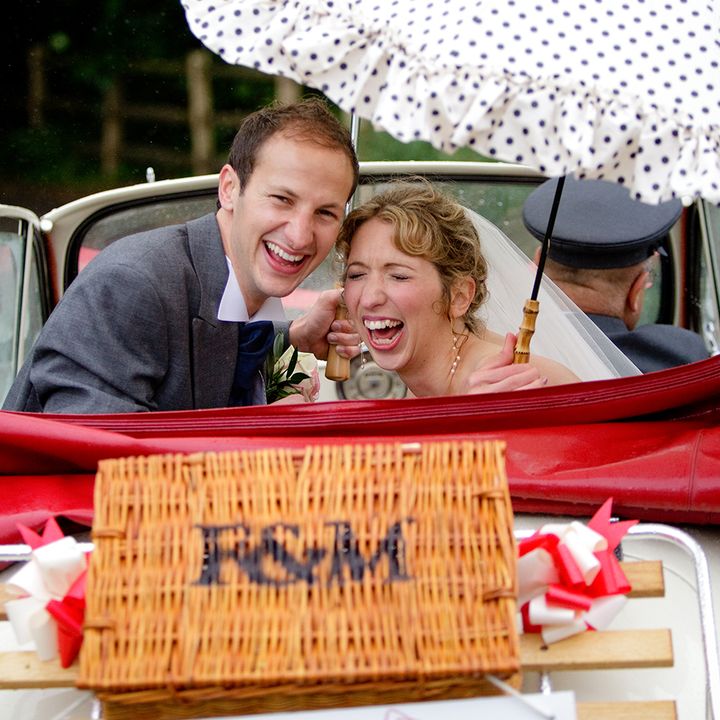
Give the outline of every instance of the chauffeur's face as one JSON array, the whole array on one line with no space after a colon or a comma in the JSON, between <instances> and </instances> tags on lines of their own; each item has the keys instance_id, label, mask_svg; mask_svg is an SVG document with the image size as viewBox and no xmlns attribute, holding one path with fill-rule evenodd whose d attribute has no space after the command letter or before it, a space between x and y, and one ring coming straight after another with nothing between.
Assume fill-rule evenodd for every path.
<instances>
[{"instance_id":1,"label":"chauffeur's face","mask_svg":"<svg viewBox=\"0 0 720 720\"><path fill-rule=\"evenodd\" d=\"M218 215L225 250L230 258L250 315L254 313L269 296L283 297L291 293L325 258L333 246L343 217L345 204L352 188L353 172L349 159L343 151L320 146L310 141L293 139L279 133L268 139L260 149L254 170L241 193L236 172L228 165L223 167L220 178L220 198L222 209Z\"/></svg>"}]
</instances>

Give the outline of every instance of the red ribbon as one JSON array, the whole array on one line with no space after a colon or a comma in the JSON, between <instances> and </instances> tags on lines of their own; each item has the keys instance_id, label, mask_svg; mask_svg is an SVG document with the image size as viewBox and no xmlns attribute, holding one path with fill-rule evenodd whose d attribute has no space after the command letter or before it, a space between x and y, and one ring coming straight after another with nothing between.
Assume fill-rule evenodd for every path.
<instances>
[{"instance_id":1,"label":"red ribbon","mask_svg":"<svg viewBox=\"0 0 720 720\"><path fill-rule=\"evenodd\" d=\"M582 593L571 591L560 585L550 585L545 594L548 605L554 605L577 610L589 610L592 605L592 600Z\"/></svg>"}]
</instances>

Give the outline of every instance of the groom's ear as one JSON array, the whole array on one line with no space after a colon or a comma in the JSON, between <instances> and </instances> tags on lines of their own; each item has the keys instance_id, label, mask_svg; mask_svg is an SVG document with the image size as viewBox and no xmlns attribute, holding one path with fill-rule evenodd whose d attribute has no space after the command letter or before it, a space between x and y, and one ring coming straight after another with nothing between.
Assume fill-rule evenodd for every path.
<instances>
[{"instance_id":1,"label":"groom's ear","mask_svg":"<svg viewBox=\"0 0 720 720\"><path fill-rule=\"evenodd\" d=\"M468 276L463 278L456 279L453 284L451 291L450 302L450 315L452 319L464 316L468 309L475 295L476 285L474 278Z\"/></svg>"},{"instance_id":2,"label":"groom's ear","mask_svg":"<svg viewBox=\"0 0 720 720\"><path fill-rule=\"evenodd\" d=\"M219 207L231 212L233 211L234 203L234 189L239 186L239 180L237 175L230 165L226 164L222 168L220 172L219 179L218 193Z\"/></svg>"}]
</instances>

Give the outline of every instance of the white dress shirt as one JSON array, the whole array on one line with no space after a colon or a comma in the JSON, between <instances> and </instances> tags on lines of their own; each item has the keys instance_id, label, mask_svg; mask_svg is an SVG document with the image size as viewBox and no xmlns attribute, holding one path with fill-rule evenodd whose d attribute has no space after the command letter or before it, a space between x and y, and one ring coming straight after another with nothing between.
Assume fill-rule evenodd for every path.
<instances>
[{"instance_id":1,"label":"white dress shirt","mask_svg":"<svg viewBox=\"0 0 720 720\"><path fill-rule=\"evenodd\" d=\"M219 305L218 314L218 320L240 322L254 322L263 320L278 321L286 321L286 315L280 298L274 297L269 297L252 317L249 317L246 304L235 275L230 259L226 256L229 272L228 280Z\"/></svg>"},{"instance_id":2,"label":"white dress shirt","mask_svg":"<svg viewBox=\"0 0 720 720\"><path fill-rule=\"evenodd\" d=\"M229 272L228 280L218 308L218 320L231 322L286 321L286 315L280 298L274 297L269 297L252 317L249 317L247 307L230 260L226 255ZM253 404L258 405L266 404L265 384L262 375L258 370L253 389Z\"/></svg>"}]
</instances>

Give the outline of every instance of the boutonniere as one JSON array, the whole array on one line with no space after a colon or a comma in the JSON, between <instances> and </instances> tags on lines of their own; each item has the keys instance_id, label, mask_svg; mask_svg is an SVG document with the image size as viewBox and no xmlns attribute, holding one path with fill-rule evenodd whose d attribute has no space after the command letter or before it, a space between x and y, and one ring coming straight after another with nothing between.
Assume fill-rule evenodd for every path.
<instances>
[{"instance_id":1,"label":"boutonniere","mask_svg":"<svg viewBox=\"0 0 720 720\"><path fill-rule=\"evenodd\" d=\"M266 402L270 404L294 394L301 394L306 402L315 402L319 394L320 384L316 357L312 353L300 352L290 345L283 353L283 334L277 333L273 344L272 353L268 355L268 365L266 369Z\"/></svg>"}]
</instances>

